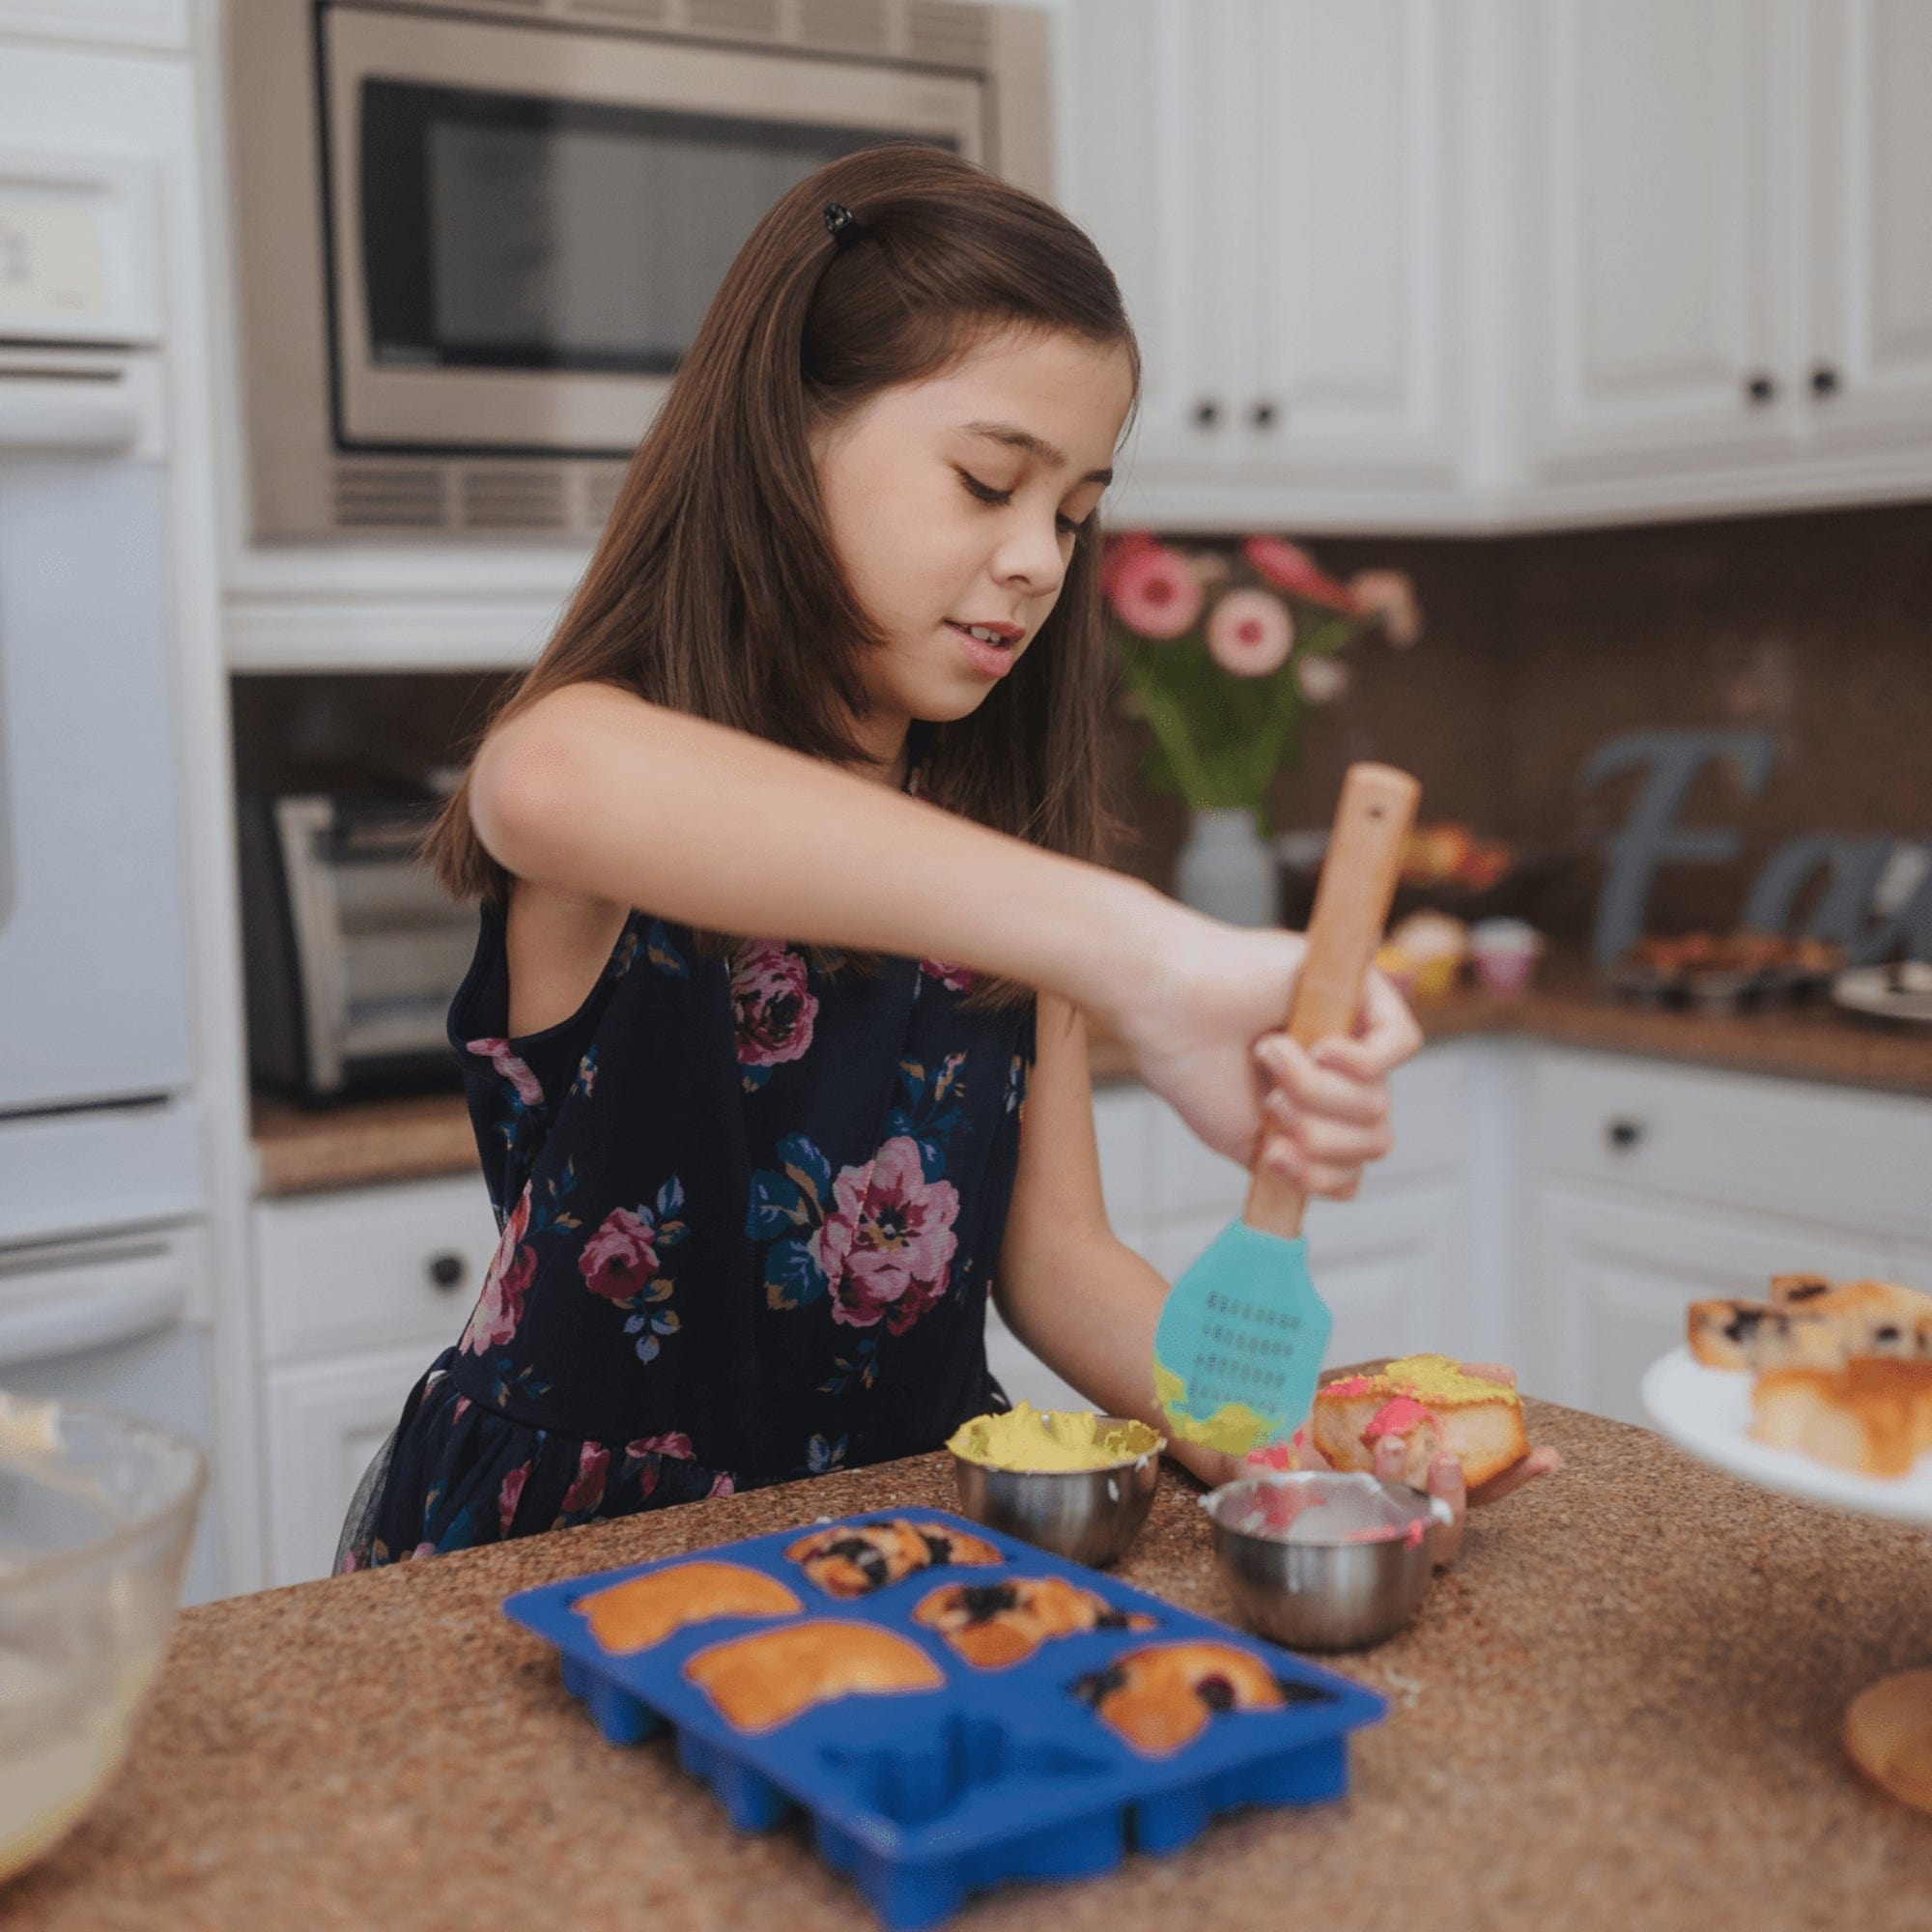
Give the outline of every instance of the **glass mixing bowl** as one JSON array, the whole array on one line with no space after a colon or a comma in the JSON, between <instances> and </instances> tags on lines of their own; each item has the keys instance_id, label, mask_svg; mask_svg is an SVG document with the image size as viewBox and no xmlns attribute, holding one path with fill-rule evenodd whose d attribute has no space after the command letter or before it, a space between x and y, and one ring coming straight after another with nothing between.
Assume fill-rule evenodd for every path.
<instances>
[{"instance_id":1,"label":"glass mixing bowl","mask_svg":"<svg viewBox=\"0 0 1932 1932\"><path fill-rule=\"evenodd\" d=\"M0 1885L49 1849L82 1814L124 1754L130 1717L157 1668L177 1608L184 1568L208 1470L198 1447L148 1423L82 1405L16 1399L0 1392Z\"/></svg>"}]
</instances>

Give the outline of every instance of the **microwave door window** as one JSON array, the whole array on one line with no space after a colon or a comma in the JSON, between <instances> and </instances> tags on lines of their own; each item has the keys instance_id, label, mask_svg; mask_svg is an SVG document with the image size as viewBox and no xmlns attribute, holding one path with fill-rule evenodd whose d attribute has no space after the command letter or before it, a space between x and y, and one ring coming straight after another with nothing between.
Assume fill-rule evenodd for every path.
<instances>
[{"instance_id":1,"label":"microwave door window","mask_svg":"<svg viewBox=\"0 0 1932 1932\"><path fill-rule=\"evenodd\" d=\"M727 267L760 217L784 191L829 159L904 136L879 130L599 104L367 79L360 95L362 225L371 346L377 366L575 370L662 376L677 368Z\"/></svg>"}]
</instances>

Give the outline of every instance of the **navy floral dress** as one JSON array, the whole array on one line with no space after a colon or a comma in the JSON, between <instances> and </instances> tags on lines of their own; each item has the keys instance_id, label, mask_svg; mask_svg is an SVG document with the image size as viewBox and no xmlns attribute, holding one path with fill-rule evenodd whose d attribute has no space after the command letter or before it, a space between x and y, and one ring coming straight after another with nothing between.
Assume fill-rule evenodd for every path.
<instances>
[{"instance_id":1,"label":"navy floral dress","mask_svg":"<svg viewBox=\"0 0 1932 1932\"><path fill-rule=\"evenodd\" d=\"M985 1301L1014 1179L1027 1078L1034 1059L1034 1009L967 1014L970 971L931 959L886 958L877 974L771 939L738 942L725 957L699 955L686 928L633 912L596 986L571 1017L533 1036L506 1037L508 981L503 913L486 903L475 955L448 1016L501 1238L466 1329L420 1378L346 1522L336 1567L347 1571L934 1449L966 1418L1008 1404L985 1365ZM922 789L929 732L915 726L907 789Z\"/></svg>"}]
</instances>

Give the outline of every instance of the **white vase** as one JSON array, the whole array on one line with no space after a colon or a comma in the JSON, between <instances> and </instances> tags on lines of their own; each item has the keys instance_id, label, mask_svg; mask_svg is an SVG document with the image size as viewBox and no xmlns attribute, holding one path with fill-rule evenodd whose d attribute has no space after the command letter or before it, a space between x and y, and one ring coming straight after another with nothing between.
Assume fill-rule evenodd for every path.
<instances>
[{"instance_id":1,"label":"white vase","mask_svg":"<svg viewBox=\"0 0 1932 1932\"><path fill-rule=\"evenodd\" d=\"M1279 923L1279 885L1275 857L1260 836L1253 813L1246 808L1196 809L1176 867L1176 895L1188 906L1232 924L1268 926Z\"/></svg>"}]
</instances>

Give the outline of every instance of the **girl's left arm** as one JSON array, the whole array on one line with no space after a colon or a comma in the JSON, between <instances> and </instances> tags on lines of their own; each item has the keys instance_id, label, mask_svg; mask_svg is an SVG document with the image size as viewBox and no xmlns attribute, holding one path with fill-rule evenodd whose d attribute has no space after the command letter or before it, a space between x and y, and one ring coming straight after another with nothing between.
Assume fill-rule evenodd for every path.
<instances>
[{"instance_id":1,"label":"girl's left arm","mask_svg":"<svg viewBox=\"0 0 1932 1932\"><path fill-rule=\"evenodd\" d=\"M1137 1418L1169 1435L1151 1386L1153 1337L1169 1284L1151 1265L1117 1239L1109 1224L1101 1189L1089 1072L1086 1025L1077 1009L1053 994L1038 995L1036 1059L1028 1086L1017 1175L994 1277L993 1295L1004 1321L1021 1342L1103 1413ZM1236 1459L1188 1443L1172 1442L1169 1453L1211 1486L1239 1474Z\"/></svg>"}]
</instances>

